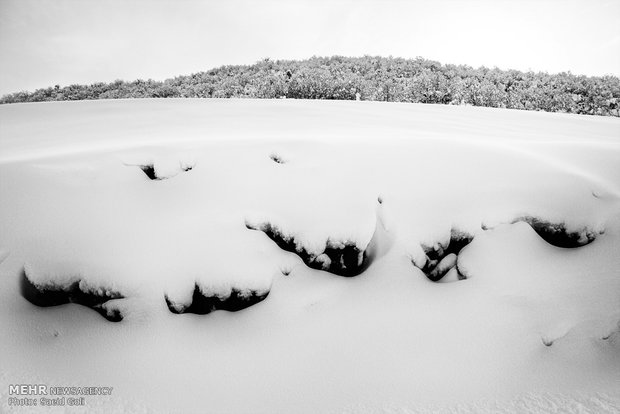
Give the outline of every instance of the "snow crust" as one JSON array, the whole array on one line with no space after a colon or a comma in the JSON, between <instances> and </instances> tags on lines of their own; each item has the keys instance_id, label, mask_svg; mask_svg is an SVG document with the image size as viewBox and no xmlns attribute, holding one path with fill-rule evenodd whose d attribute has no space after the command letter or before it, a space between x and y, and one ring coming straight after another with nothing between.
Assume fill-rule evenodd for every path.
<instances>
[{"instance_id":1,"label":"snow crust","mask_svg":"<svg viewBox=\"0 0 620 414\"><path fill-rule=\"evenodd\" d=\"M129 100L0 105L0 326L0 411L27 412L7 405L8 384L109 385L115 390L111 397L89 400L90 412L433 412L559 411L614 412L620 403L620 119L465 107L357 102L218 100ZM36 286L69 286L78 281L85 291L119 292L124 296L101 305L110 312L119 311L124 319L115 324L77 303L39 309L20 295L19 278L24 271ZM346 278L306 266L298 254L282 250L262 232L246 228L267 223L276 227L329 271L331 263L325 249L350 243L366 253L367 266L359 276ZM205 296L227 299L235 292L269 294L263 301L239 312L216 311L206 315L172 314L165 301L167 297L181 308L190 302L196 285ZM461 252L448 254L436 263L443 283L432 283L422 271L429 259L424 248L444 249L455 228L474 237ZM523 218L535 218L579 234L580 248L560 248L545 242ZM150 180L140 168L149 164L160 179Z\"/></svg>"}]
</instances>

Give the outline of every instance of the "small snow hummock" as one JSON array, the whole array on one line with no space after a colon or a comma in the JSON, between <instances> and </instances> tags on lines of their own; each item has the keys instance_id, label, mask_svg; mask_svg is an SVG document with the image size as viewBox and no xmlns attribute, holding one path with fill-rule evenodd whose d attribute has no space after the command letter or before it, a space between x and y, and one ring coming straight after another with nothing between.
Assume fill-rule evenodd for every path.
<instances>
[{"instance_id":1,"label":"small snow hummock","mask_svg":"<svg viewBox=\"0 0 620 414\"><path fill-rule=\"evenodd\" d=\"M118 292L109 288L100 286L93 286L78 276L70 276L58 278L48 277L46 281L42 283L42 277L35 272L27 263L23 268L21 280L21 292L23 297L36 306L45 307L61 305L71 303L79 304L90 308L101 314L106 319L113 322L121 321L123 317L120 311L106 306L106 302L116 299L121 299L125 297Z\"/></svg>"},{"instance_id":2,"label":"small snow hummock","mask_svg":"<svg viewBox=\"0 0 620 414\"><path fill-rule=\"evenodd\" d=\"M579 228L569 228L565 222L556 223L542 219L538 217L524 216L514 220L513 223L520 222L524 222L530 225L538 235L548 243L556 247L569 248L574 248L583 246L588 244L595 240L598 233L586 226Z\"/></svg>"},{"instance_id":3,"label":"small snow hummock","mask_svg":"<svg viewBox=\"0 0 620 414\"><path fill-rule=\"evenodd\" d=\"M323 270L341 276L351 277L359 275L367 266L367 254L365 249L360 249L355 242L347 241L343 241L328 239L325 244L323 251L317 254L312 252L307 248L297 241L295 235L287 233L277 226L267 222L256 224L246 220L246 227L249 229L262 231L282 249L297 254L308 267L319 270Z\"/></svg>"},{"instance_id":4,"label":"small snow hummock","mask_svg":"<svg viewBox=\"0 0 620 414\"><path fill-rule=\"evenodd\" d=\"M167 293L165 298L168 308L174 314L191 313L203 315L218 310L224 310L232 312L238 311L249 307L264 300L269 295L269 289L258 290L233 288L229 290L228 294L224 294L204 289L196 282L191 298L187 299L171 298Z\"/></svg>"},{"instance_id":5,"label":"small snow hummock","mask_svg":"<svg viewBox=\"0 0 620 414\"><path fill-rule=\"evenodd\" d=\"M456 269L458 281L467 278L459 271L458 264L458 256L463 248L473 241L474 236L466 232L453 228L450 230L450 238L446 241L434 243L432 246L422 245L423 250L426 255L426 260L421 264L415 261L414 265L422 270L430 280L435 282L439 281L453 269Z\"/></svg>"}]
</instances>

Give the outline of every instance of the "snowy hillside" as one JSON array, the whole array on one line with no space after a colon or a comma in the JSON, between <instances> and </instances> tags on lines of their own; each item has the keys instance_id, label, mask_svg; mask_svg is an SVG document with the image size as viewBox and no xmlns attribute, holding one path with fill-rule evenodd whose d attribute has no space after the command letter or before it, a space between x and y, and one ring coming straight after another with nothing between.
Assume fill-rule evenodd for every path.
<instances>
[{"instance_id":1,"label":"snowy hillside","mask_svg":"<svg viewBox=\"0 0 620 414\"><path fill-rule=\"evenodd\" d=\"M41 407L14 406L8 389L11 384L114 387L111 396L86 396L86 407L52 407L51 412L378 413L441 412L620 412L620 119L482 108L369 102L170 99L0 105L0 412L41 412Z\"/></svg>"}]
</instances>

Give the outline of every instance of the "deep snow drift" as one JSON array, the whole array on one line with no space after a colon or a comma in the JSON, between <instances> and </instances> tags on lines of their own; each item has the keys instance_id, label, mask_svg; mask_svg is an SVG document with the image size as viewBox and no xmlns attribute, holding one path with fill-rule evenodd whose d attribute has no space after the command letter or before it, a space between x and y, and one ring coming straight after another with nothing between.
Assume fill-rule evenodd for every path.
<instances>
[{"instance_id":1,"label":"deep snow drift","mask_svg":"<svg viewBox=\"0 0 620 414\"><path fill-rule=\"evenodd\" d=\"M114 387L112 395L86 397L87 412L406 412L520 412L525 411L616 412L620 410L620 119L463 107L355 102L219 100L139 100L0 105L0 411L29 412L29 408L9 406L9 384ZM59 406L58 412L77 410Z\"/></svg>"}]
</instances>

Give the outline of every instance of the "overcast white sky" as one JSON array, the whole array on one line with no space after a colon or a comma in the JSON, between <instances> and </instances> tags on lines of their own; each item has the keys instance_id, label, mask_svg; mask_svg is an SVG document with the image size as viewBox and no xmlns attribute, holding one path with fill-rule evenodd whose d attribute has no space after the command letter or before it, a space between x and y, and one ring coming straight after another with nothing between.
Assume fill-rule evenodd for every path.
<instances>
[{"instance_id":1,"label":"overcast white sky","mask_svg":"<svg viewBox=\"0 0 620 414\"><path fill-rule=\"evenodd\" d=\"M576 74L598 75L609 74L620 75L620 0L522 0L518 1L498 0L457 1L353 0L203 0L0 0L0 94L49 86L100 81L166 78L205 70L225 64L251 64L263 58L292 59L332 55L360 56L366 54L412 58L419 56L447 63L553 72L570 71Z\"/></svg>"}]
</instances>

